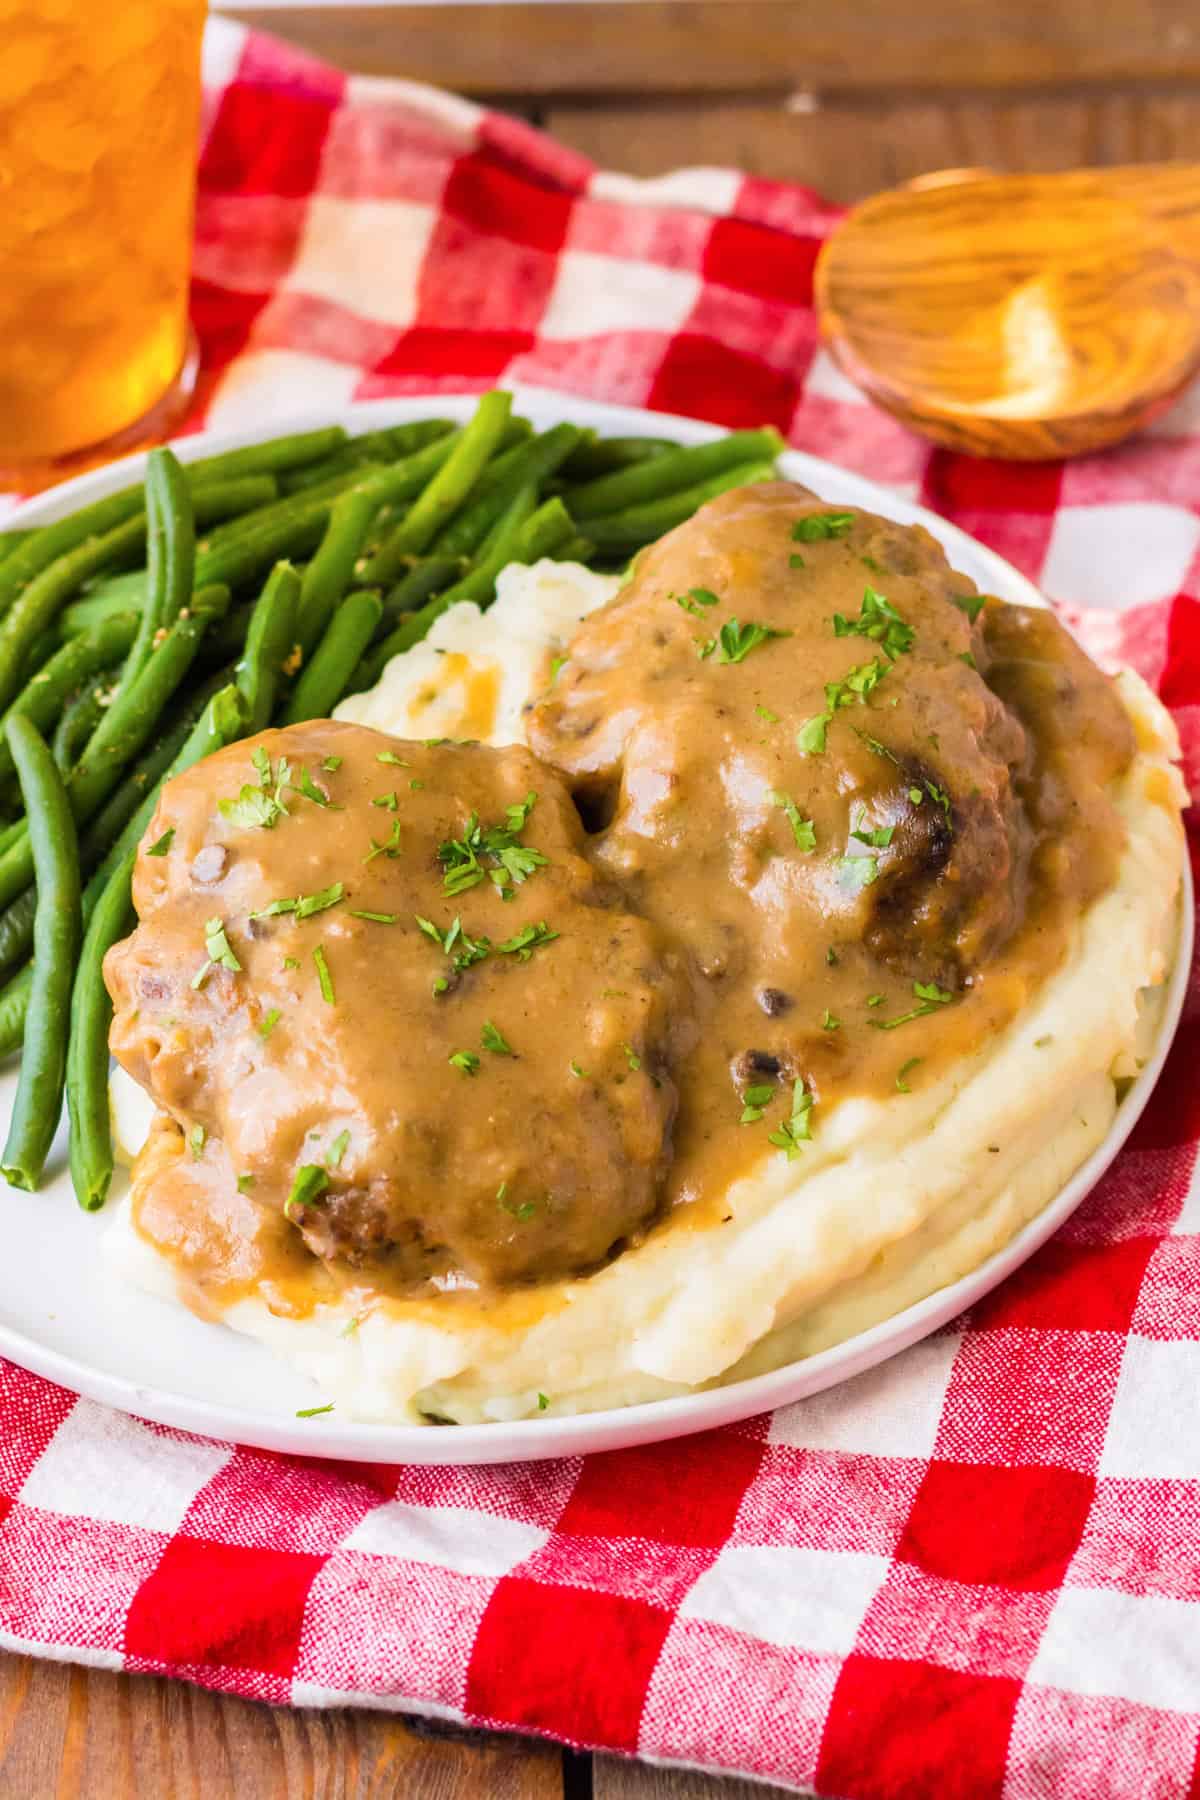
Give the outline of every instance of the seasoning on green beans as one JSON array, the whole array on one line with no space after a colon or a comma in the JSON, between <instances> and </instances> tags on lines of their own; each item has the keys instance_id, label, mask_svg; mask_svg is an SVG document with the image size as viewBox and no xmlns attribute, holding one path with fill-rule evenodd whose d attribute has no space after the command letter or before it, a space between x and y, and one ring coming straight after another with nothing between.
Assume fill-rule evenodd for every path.
<instances>
[{"instance_id":1,"label":"seasoning on green beans","mask_svg":"<svg viewBox=\"0 0 1200 1800\"><path fill-rule=\"evenodd\" d=\"M80 880L76 831L63 780L40 733L29 719L20 715L9 721L8 734L28 819L37 886L33 970L30 987L28 1020L19 1081L0 1167L10 1185L36 1189L60 1116L64 1083L72 980L82 932Z\"/></svg>"},{"instance_id":2,"label":"seasoning on green beans","mask_svg":"<svg viewBox=\"0 0 1200 1800\"><path fill-rule=\"evenodd\" d=\"M376 592L362 590L349 594L336 611L309 662L303 669L286 705L280 722L285 725L327 716L345 691L348 680L374 634L382 613L382 604Z\"/></svg>"}]
</instances>

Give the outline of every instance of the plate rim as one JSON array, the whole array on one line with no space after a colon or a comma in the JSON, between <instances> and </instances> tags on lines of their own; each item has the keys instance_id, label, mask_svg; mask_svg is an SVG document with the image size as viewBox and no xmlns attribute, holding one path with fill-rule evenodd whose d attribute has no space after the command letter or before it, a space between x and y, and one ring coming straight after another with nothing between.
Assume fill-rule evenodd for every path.
<instances>
[{"instance_id":1,"label":"plate rim","mask_svg":"<svg viewBox=\"0 0 1200 1800\"><path fill-rule=\"evenodd\" d=\"M797 1402L860 1375L940 1329L1018 1268L1064 1223L1104 1175L1126 1143L1151 1096L1173 1041L1188 987L1194 932L1193 881L1185 843L1176 948L1152 1055L1136 1076L1103 1140L1039 1213L973 1270L908 1307L824 1350L749 1379L630 1406L548 1418L445 1427L332 1420L299 1432L293 1420L148 1385L94 1367L0 1320L0 1355L91 1400L165 1427L272 1451L329 1459L468 1466L547 1460L666 1440L727 1425ZM960 544L994 573L996 590L1023 604L1047 605L1033 583L998 554L916 501L824 458L788 447L779 457L785 474L833 489L831 497L851 500L905 523L922 523L952 552ZM206 429L171 443L184 462L271 437L334 422L361 429L436 412L465 415L479 398L474 390L383 397L271 417L250 426ZM700 443L723 435L726 428L686 416L591 400L587 395L515 384L511 389L517 409L561 417L574 408L623 435L658 435L664 427L687 442ZM5 531L44 523L139 478L147 450L74 477L25 501L3 520Z\"/></svg>"}]
</instances>

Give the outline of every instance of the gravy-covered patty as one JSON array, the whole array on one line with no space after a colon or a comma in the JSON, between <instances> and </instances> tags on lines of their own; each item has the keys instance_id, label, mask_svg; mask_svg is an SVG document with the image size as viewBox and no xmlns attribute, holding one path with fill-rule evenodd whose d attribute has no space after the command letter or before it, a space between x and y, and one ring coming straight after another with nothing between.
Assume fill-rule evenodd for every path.
<instances>
[{"instance_id":1,"label":"gravy-covered patty","mask_svg":"<svg viewBox=\"0 0 1200 1800\"><path fill-rule=\"evenodd\" d=\"M584 832L562 781L525 750L401 742L355 725L320 722L263 734L220 753L166 785L138 862L134 893L140 924L108 957L105 973L115 1003L112 1051L184 1132L195 1171L226 1218L266 1212L320 1257L371 1270L383 1285L504 1283L594 1267L643 1229L658 1207L675 1106L673 1043L688 1032L688 995L658 928L631 914L582 856Z\"/></svg>"},{"instance_id":2,"label":"gravy-covered patty","mask_svg":"<svg viewBox=\"0 0 1200 1800\"><path fill-rule=\"evenodd\" d=\"M982 600L925 531L823 504L794 484L779 482L728 492L642 554L623 592L580 626L556 682L528 715L530 745L567 774L597 831L591 853L644 913L686 945L698 974L699 1043L682 1070L674 1197L692 1199L786 1113L790 1085L801 1079L818 1104L847 1091L895 1093L995 1032L1055 962L1081 909L1111 882L1125 836L1107 788L1133 755L1132 729L1112 686L1049 614ZM738 1098L777 1085L763 1115L739 1128Z\"/></svg>"}]
</instances>

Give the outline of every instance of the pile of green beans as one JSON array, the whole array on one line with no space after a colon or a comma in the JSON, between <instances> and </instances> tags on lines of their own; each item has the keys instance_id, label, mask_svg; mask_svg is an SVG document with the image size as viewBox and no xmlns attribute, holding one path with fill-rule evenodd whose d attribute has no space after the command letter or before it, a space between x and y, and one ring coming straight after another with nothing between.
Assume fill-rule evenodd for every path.
<instances>
[{"instance_id":1,"label":"pile of green beans","mask_svg":"<svg viewBox=\"0 0 1200 1800\"><path fill-rule=\"evenodd\" d=\"M164 781L225 744L269 727L327 715L345 695L373 684L391 657L411 647L459 600L489 606L502 568L547 557L621 568L632 553L725 489L770 476L782 441L774 430L739 431L692 449L663 438L608 437L564 422L540 433L513 413L509 393L484 393L466 424L431 417L352 437L335 425L183 463L166 447L148 455L143 483L117 491L45 527L0 532L0 978L0 1056L24 1047L17 1096L0 1167L10 1184L38 1186L66 1094L71 1178L82 1207L102 1206L114 1171L107 1098L110 1003L101 973L105 953L132 925L131 873Z\"/></svg>"}]
</instances>

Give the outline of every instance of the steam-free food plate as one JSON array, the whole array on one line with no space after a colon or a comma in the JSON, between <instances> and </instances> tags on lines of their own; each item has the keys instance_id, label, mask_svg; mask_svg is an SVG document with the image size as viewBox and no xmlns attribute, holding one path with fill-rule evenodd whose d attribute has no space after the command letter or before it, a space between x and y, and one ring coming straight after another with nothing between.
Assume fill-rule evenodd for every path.
<instances>
[{"instance_id":1,"label":"steam-free food plate","mask_svg":"<svg viewBox=\"0 0 1200 1800\"><path fill-rule=\"evenodd\" d=\"M707 1429L805 1398L868 1369L939 1328L1023 1263L1075 1209L1109 1166L1132 1129L1158 1077L1179 1017L1191 954L1192 887L1185 867L1178 954L1159 1006L1154 1051L1131 1086L1105 1139L1050 1204L1006 1245L967 1276L870 1329L818 1354L751 1379L650 1404L581 1415L445 1428L356 1423L327 1413L298 1418L322 1398L308 1382L252 1341L116 1281L106 1271L100 1247L107 1215L85 1215L76 1208L65 1166L65 1132L60 1134L40 1193L3 1192L8 1251L0 1266L0 1354L100 1402L162 1424L268 1449L336 1458L440 1464L533 1460L623 1447ZM922 523L943 544L952 562L983 590L1024 605L1043 604L1033 586L1001 558L936 516L862 477L807 454L788 451L779 458L781 472L833 503L865 507L904 524ZM517 391L515 404L542 430L564 418L611 435L669 435L692 445L721 434L708 424L536 390ZM134 457L66 484L24 507L12 522L24 527L44 523L140 478L142 458ZM475 398L438 395L349 406L337 419L353 432L430 415L467 417ZM241 446L284 430L331 422L308 414L245 431L199 434L175 446L184 460ZM0 1075L0 1112L10 1111L17 1076L13 1068Z\"/></svg>"}]
</instances>

